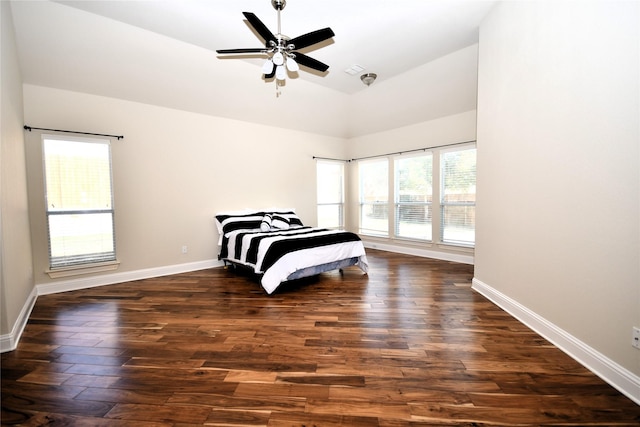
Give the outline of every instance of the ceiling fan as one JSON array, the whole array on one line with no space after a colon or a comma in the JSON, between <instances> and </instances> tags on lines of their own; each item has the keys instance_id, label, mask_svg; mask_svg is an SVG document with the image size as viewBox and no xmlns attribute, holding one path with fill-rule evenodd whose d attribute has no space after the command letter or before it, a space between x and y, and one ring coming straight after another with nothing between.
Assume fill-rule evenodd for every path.
<instances>
[{"instance_id":1,"label":"ceiling fan","mask_svg":"<svg viewBox=\"0 0 640 427\"><path fill-rule=\"evenodd\" d=\"M298 51L326 40L335 35L331 28L324 28L293 38L281 34L281 25L280 12L286 5L286 0L271 0L271 4L277 12L278 24L278 32L274 35L256 15L250 12L242 12L249 23L265 42L265 48L248 48L215 50L219 54L246 54L257 53L269 55L262 68L266 80L275 76L277 81L285 81L288 69L291 72L297 72L300 65L322 72L326 71L329 66Z\"/></svg>"}]
</instances>

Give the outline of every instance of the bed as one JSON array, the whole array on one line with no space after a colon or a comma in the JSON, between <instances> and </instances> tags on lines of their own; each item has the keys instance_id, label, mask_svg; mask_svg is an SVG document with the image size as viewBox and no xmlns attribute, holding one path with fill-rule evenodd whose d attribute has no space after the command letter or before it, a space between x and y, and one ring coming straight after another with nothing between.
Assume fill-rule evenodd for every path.
<instances>
[{"instance_id":1,"label":"bed","mask_svg":"<svg viewBox=\"0 0 640 427\"><path fill-rule=\"evenodd\" d=\"M357 234L345 231L305 226L293 210L266 210L264 211L244 211L228 213L219 213L215 217L218 230L220 251L218 258L226 264L247 269L259 277L261 285L268 294L273 293L281 283L355 265L359 267L364 273L368 273L368 264L363 243Z\"/></svg>"}]
</instances>

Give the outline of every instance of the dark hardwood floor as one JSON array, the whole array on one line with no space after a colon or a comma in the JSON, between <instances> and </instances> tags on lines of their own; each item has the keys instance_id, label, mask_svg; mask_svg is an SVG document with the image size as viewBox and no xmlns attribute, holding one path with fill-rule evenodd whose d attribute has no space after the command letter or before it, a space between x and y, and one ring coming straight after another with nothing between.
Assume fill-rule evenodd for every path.
<instances>
[{"instance_id":1,"label":"dark hardwood floor","mask_svg":"<svg viewBox=\"0 0 640 427\"><path fill-rule=\"evenodd\" d=\"M368 276L355 267L288 284L269 297L253 279L220 268L39 297L16 351L2 354L2 424L36 426L381 426L484 425L640 425L640 407L470 288L473 266L368 250L371 269Z\"/></svg>"}]
</instances>

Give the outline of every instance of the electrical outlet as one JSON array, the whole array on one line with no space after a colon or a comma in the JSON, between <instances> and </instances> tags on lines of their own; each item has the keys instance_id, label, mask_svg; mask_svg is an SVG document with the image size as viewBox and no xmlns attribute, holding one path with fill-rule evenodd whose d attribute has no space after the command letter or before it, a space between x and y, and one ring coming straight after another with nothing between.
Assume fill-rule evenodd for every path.
<instances>
[{"instance_id":1,"label":"electrical outlet","mask_svg":"<svg viewBox=\"0 0 640 427\"><path fill-rule=\"evenodd\" d=\"M186 254L188 251L188 247L185 245L183 245L181 249L182 254Z\"/></svg>"},{"instance_id":2,"label":"electrical outlet","mask_svg":"<svg viewBox=\"0 0 640 427\"><path fill-rule=\"evenodd\" d=\"M636 349L640 349L640 328L636 327L633 327L632 344L632 346L636 348Z\"/></svg>"}]
</instances>

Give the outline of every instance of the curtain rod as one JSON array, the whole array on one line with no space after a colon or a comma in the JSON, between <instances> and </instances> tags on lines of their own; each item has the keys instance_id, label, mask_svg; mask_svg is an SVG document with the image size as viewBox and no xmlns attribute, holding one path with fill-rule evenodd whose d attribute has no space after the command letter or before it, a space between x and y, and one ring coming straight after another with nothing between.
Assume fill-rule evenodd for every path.
<instances>
[{"instance_id":1,"label":"curtain rod","mask_svg":"<svg viewBox=\"0 0 640 427\"><path fill-rule=\"evenodd\" d=\"M393 155L400 155L414 152L427 151L433 149L460 145L464 144L475 143L477 140L469 140L471 141L466 141L441 145L422 148L396 152L384 154L375 155L363 157L350 159L349 162L374 158L381 157L385 157Z\"/></svg>"},{"instance_id":2,"label":"curtain rod","mask_svg":"<svg viewBox=\"0 0 640 427\"><path fill-rule=\"evenodd\" d=\"M55 129L32 127L24 124L24 129L28 131L37 130L51 131L58 132L70 133L86 135L99 136L117 138L117 140L123 139L125 137L122 135L114 135L95 133L82 132L78 131L74 131Z\"/></svg>"},{"instance_id":3,"label":"curtain rod","mask_svg":"<svg viewBox=\"0 0 640 427\"><path fill-rule=\"evenodd\" d=\"M349 162L352 160L339 159L323 157L313 156L313 159L325 160L336 161Z\"/></svg>"},{"instance_id":4,"label":"curtain rod","mask_svg":"<svg viewBox=\"0 0 640 427\"><path fill-rule=\"evenodd\" d=\"M329 160L336 161L340 161L349 162L368 159L380 157L385 157L393 155L400 155L408 153L416 152L425 151L433 149L459 145L466 144L475 143L477 140L469 140L471 141L466 141L441 145L409 150L376 155L350 159L340 159L328 158L313 156L313 159Z\"/></svg>"}]
</instances>

